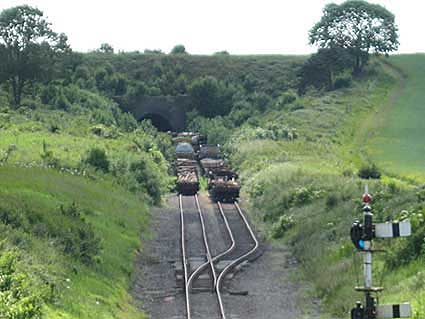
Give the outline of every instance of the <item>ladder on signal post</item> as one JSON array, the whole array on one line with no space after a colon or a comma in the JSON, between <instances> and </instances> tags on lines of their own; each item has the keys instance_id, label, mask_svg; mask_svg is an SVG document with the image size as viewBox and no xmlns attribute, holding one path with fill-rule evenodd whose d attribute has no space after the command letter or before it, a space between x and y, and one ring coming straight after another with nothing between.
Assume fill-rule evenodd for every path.
<instances>
[{"instance_id":1,"label":"ladder on signal post","mask_svg":"<svg viewBox=\"0 0 425 319\"><path fill-rule=\"evenodd\" d=\"M372 197L368 192L368 188L366 185L364 194L362 198L363 204L363 214L364 220L363 224L357 220L353 223L350 233L352 242L359 252L363 253L364 273L364 285L361 287L355 287L356 291L364 292L365 296L365 303L357 302L355 307L351 311L351 319L367 319L390 318L407 318L411 317L411 308L409 303L389 305L381 305L377 304L376 294L383 291L383 287L374 287L373 282L372 269L373 253L379 252L373 249L372 244L373 238L387 238L406 237L411 235L411 226L410 221L381 223L373 224L373 217L371 205Z\"/></svg>"}]
</instances>

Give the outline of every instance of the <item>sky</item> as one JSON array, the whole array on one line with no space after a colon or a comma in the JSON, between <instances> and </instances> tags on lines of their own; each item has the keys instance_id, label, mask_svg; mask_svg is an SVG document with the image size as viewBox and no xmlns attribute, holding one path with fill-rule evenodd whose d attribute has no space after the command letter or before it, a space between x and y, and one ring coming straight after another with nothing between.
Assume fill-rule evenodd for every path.
<instances>
[{"instance_id":1,"label":"sky","mask_svg":"<svg viewBox=\"0 0 425 319\"><path fill-rule=\"evenodd\" d=\"M109 43L118 51L142 51L146 49L159 49L167 53L177 44L183 44L190 54L209 54L225 50L232 54L305 54L314 52L316 48L308 45L308 31L321 17L323 7L330 2L340 3L343 1L315 0L119 0L0 0L0 10L14 6L25 4L37 7L43 11L56 32L63 32L68 36L71 47L76 51L86 52L99 48L102 43ZM371 2L381 4L395 14L400 36L400 44L399 53L425 52L425 21L424 16L425 2L421 0L376 0Z\"/></svg>"}]
</instances>

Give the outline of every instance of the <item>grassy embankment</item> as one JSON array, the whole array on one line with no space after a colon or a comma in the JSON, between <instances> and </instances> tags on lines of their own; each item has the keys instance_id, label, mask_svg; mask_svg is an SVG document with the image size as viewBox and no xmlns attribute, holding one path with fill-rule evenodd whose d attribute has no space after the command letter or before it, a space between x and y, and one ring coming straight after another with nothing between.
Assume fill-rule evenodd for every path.
<instances>
[{"instance_id":1,"label":"grassy embankment","mask_svg":"<svg viewBox=\"0 0 425 319\"><path fill-rule=\"evenodd\" d=\"M2 226L1 241L6 240L6 247L13 247L18 250L21 260L20 267L44 288L43 284L53 285L56 295L45 311L47 318L144 318L133 306L128 290L129 282L133 267L133 260L137 250L140 246L140 231L147 231L148 211L147 205L136 196L107 180L98 179L94 180L46 169L3 166L0 170L0 201L2 210L9 209L19 210L23 213L42 215L40 223L47 224L57 224L65 233L69 224L59 213L59 207L63 205L67 206L74 202L85 211L84 218L93 226L95 234L100 237L102 250L95 265L86 265L72 257L64 255L55 248L55 241L46 234L29 234L13 227Z\"/></svg>"},{"instance_id":2,"label":"grassy embankment","mask_svg":"<svg viewBox=\"0 0 425 319\"><path fill-rule=\"evenodd\" d=\"M143 314L134 306L132 297L129 292L130 278L133 271L135 255L141 246L140 237L142 233L148 234L149 210L152 200L147 193L162 190L167 184L167 166L148 127L128 133L115 126L98 125L87 115L72 115L62 111L37 109L20 112L2 109L0 119L0 257L12 253L16 258L17 275L27 278L23 284L17 276L13 285L18 289L26 289L28 295L44 300L42 313L48 318L144 318ZM96 147L105 150L110 164L109 173L103 173L83 163L88 151ZM0 271L6 271L9 260L0 261ZM132 181L128 174L143 176L143 181ZM132 174L128 170L131 163L139 165ZM160 188L149 188L156 183ZM149 179L152 183L143 185Z\"/></svg>"},{"instance_id":3,"label":"grassy embankment","mask_svg":"<svg viewBox=\"0 0 425 319\"><path fill-rule=\"evenodd\" d=\"M424 226L423 217L424 198L416 194L418 190L415 185L405 183L395 177L383 176L380 181L366 181L357 177L357 171L368 159L364 149L366 138L374 127L372 118L390 101L403 78L393 67L380 61L374 60L369 73L359 81L354 82L351 88L323 94L313 93L297 99L282 110L271 111L258 120L259 126L264 128L288 126L296 129L299 137L293 141L273 137L273 132L265 133L257 128L242 128L234 134L228 146L232 151L232 163L240 172L245 186L244 191L260 223L272 238L282 238L291 245L304 273L303 278L312 283L315 289L314 294L323 300L323 317L332 316L347 318L349 310L360 296L352 290L361 275L361 263L358 256L353 259L354 249L349 239L349 228L355 218L361 218L360 197L366 182L375 196L374 211L376 220L382 221L402 218L406 215L413 219L416 235L407 240L395 240L382 243L392 253L378 257L376 267L376 283L388 287L380 301L399 302L410 300L413 304L416 318L425 318L425 309L423 303L425 288L424 277L418 274L423 268L423 248Z\"/></svg>"}]
</instances>

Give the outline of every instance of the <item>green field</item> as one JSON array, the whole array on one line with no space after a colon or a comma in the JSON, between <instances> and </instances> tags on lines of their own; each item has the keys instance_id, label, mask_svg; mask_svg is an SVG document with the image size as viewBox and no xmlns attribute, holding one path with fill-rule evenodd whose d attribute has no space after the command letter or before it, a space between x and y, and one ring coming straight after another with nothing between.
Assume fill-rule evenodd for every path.
<instances>
[{"instance_id":1,"label":"green field","mask_svg":"<svg viewBox=\"0 0 425 319\"><path fill-rule=\"evenodd\" d=\"M418 54L414 55L403 55L391 57L390 61L405 74L406 78L401 77L401 84L395 88L392 95L383 107L383 111L378 113L379 117L376 122L378 127L373 128L373 133L368 148L368 152L371 158L380 165L387 172L404 176L413 179L425 179L425 145L424 141L425 133L425 54Z\"/></svg>"}]
</instances>

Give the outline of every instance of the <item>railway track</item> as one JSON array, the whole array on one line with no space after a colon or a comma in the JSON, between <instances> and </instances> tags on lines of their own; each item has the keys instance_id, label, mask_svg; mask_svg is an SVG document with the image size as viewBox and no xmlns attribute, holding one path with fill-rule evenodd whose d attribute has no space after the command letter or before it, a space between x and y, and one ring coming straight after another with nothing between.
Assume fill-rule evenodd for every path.
<instances>
[{"instance_id":1,"label":"railway track","mask_svg":"<svg viewBox=\"0 0 425 319\"><path fill-rule=\"evenodd\" d=\"M192 196L194 197L195 210L186 209L192 204L179 194L180 217L181 229L181 255L183 267L183 285L185 293L186 318L190 319L198 317L203 318L212 318L227 319L226 314L223 297L223 289L225 278L239 265L248 259L257 249L259 244L245 216L237 203L229 204L225 204L217 203L219 213L222 220L227 239L226 238L227 245L225 249L213 256L212 256L205 219L197 195ZM193 294L194 284L201 276L205 277L206 272L208 274L210 290L207 298L203 297L202 302L200 302L200 298ZM202 315L202 311L194 311L198 305L205 305L206 302L210 308L215 306L215 315L209 313L205 316ZM193 256L203 256L196 265L193 261ZM197 227L193 215L197 215L198 222ZM202 253L199 243L202 242Z\"/></svg>"}]
</instances>

